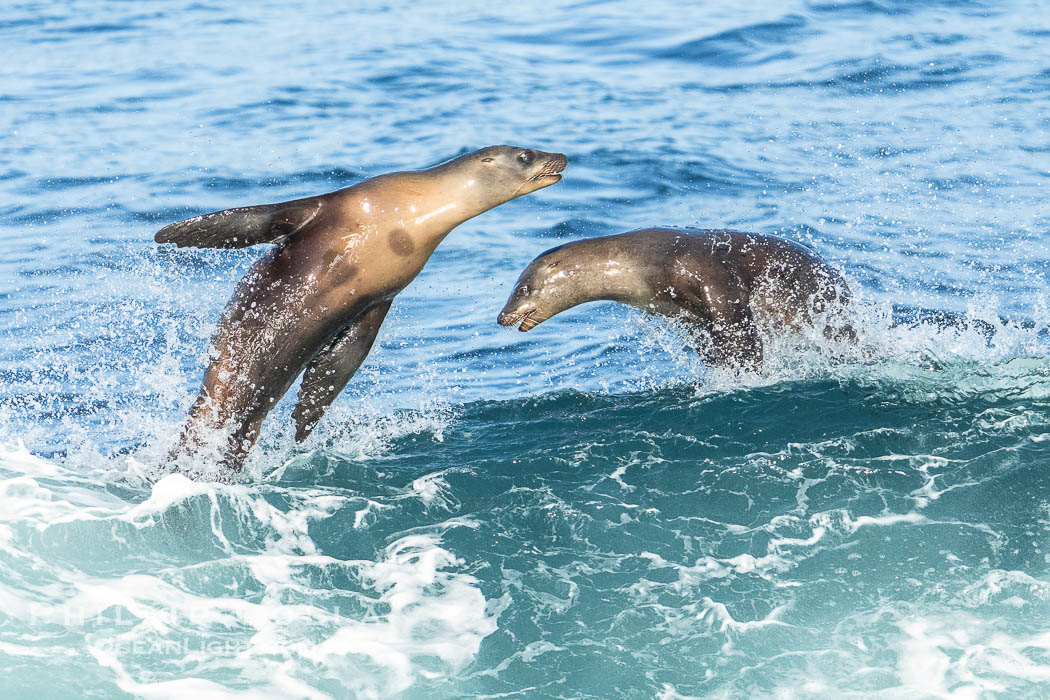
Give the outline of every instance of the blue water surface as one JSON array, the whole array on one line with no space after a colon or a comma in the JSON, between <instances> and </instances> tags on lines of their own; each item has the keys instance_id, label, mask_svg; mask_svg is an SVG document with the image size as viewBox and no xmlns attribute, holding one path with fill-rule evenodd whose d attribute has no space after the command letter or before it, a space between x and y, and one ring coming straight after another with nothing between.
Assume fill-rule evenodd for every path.
<instances>
[{"instance_id":1,"label":"blue water surface","mask_svg":"<svg viewBox=\"0 0 1050 700\"><path fill-rule=\"evenodd\" d=\"M1045 291L1050 260L1050 15L1037 0L618 2L369 4L72 0L8 3L0 16L0 659L2 698L219 697L910 698L1047 697L1050 687L1050 319ZM232 483L197 482L169 472L164 458L198 389L210 336L236 282L262 250L177 250L152 243L159 227L198 213L328 192L384 172L422 167L499 142L565 152L571 161L563 182L490 211L455 230L393 307L372 355L307 443L294 445L288 399L273 412L243 475ZM539 252L564 241L655 225L726 227L777 234L812 246L846 274L857 298L859 347L841 357L812 339L772 347L762 374L739 376L705 368L674 326L612 303L581 306L524 335L494 323L518 272Z\"/></svg>"}]
</instances>

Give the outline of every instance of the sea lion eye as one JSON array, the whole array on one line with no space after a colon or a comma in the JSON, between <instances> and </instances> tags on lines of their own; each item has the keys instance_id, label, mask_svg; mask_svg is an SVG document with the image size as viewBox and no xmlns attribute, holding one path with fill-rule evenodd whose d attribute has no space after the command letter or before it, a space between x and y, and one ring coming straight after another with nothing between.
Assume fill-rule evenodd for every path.
<instances>
[{"instance_id":1,"label":"sea lion eye","mask_svg":"<svg viewBox=\"0 0 1050 700\"><path fill-rule=\"evenodd\" d=\"M532 151L526 150L519 154L518 158L523 164L527 165L531 163L534 159L534 155Z\"/></svg>"},{"instance_id":2,"label":"sea lion eye","mask_svg":"<svg viewBox=\"0 0 1050 700\"><path fill-rule=\"evenodd\" d=\"M491 157L486 157L480 160L484 163L492 162L494 159Z\"/></svg>"},{"instance_id":3,"label":"sea lion eye","mask_svg":"<svg viewBox=\"0 0 1050 700\"><path fill-rule=\"evenodd\" d=\"M559 261L555 261L551 263L548 266L549 269L553 269L557 267L559 265Z\"/></svg>"}]
</instances>

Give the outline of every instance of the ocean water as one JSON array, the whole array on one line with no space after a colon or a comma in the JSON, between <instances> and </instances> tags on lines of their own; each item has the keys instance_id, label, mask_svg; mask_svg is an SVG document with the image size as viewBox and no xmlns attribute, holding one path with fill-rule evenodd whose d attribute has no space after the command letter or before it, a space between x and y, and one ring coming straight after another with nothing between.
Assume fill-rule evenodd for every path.
<instances>
[{"instance_id":1,"label":"ocean water","mask_svg":"<svg viewBox=\"0 0 1050 700\"><path fill-rule=\"evenodd\" d=\"M0 698L550 697L555 698L1038 698L1050 695L1050 322L1046 293L1050 254L1050 16L1037 0L654 2L360 4L76 1L7 3L0 15L0 649ZM235 283L261 251L174 250L151 242L157 228L198 213L331 191L383 172L423 167L498 142L566 152L571 163L562 182L459 226L395 303L370 357L306 445L294 445L288 400L273 412L243 475L232 483L196 482L168 472L164 458L198 389L210 335ZM811 245L845 273L858 299L860 351L839 353L812 339L782 343L761 375L735 376L705 368L674 326L612 303L581 306L524 335L494 321L519 271L539 252L564 241L655 225L726 227L777 234Z\"/></svg>"}]
</instances>

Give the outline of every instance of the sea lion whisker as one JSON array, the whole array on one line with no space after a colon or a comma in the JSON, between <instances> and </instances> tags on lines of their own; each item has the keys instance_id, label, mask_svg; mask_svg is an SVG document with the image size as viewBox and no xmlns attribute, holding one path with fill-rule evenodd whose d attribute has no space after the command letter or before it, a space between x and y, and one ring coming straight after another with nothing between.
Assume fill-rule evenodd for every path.
<instances>
[{"instance_id":1,"label":"sea lion whisker","mask_svg":"<svg viewBox=\"0 0 1050 700\"><path fill-rule=\"evenodd\" d=\"M532 309L522 314L515 322L519 324L519 330L523 332L530 330L541 323L546 318L537 314L538 309Z\"/></svg>"},{"instance_id":2,"label":"sea lion whisker","mask_svg":"<svg viewBox=\"0 0 1050 700\"><path fill-rule=\"evenodd\" d=\"M555 176L560 174L565 166L557 159L549 159L544 165L539 172L529 179L529 181L536 181L543 178Z\"/></svg>"}]
</instances>

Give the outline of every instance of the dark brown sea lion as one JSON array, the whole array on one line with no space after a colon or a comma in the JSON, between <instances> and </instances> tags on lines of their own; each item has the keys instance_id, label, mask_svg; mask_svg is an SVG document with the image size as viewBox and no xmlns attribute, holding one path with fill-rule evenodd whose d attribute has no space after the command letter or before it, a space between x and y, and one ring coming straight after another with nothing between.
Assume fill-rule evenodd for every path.
<instances>
[{"instance_id":1,"label":"dark brown sea lion","mask_svg":"<svg viewBox=\"0 0 1050 700\"><path fill-rule=\"evenodd\" d=\"M841 275L814 252L799 244L769 235L721 230L653 228L571 242L542 253L523 271L497 320L501 326L519 325L526 332L550 317L584 302L607 300L628 304L654 314L677 318L706 332L710 338L705 360L716 365L754 368L762 364L763 350L760 328L799 328L821 322L828 337L852 337L853 333L843 315L851 294Z\"/></svg>"},{"instance_id":2,"label":"dark brown sea lion","mask_svg":"<svg viewBox=\"0 0 1050 700\"><path fill-rule=\"evenodd\" d=\"M257 437L263 419L305 368L305 373L294 412L297 440L304 440L368 354L394 297L416 277L437 246L455 226L500 204L558 182L567 163L565 155L509 146L494 146L458 157L430 169L382 175L333 193L276 204L233 209L207 214L173 224L156 233L155 241L183 246L235 248L264 243L277 244L246 273L223 313L201 390L172 455L176 462L201 450L206 445L218 445L226 465L238 471Z\"/></svg>"}]
</instances>

